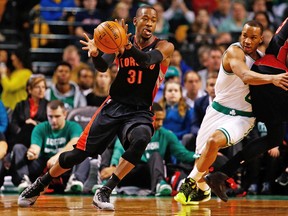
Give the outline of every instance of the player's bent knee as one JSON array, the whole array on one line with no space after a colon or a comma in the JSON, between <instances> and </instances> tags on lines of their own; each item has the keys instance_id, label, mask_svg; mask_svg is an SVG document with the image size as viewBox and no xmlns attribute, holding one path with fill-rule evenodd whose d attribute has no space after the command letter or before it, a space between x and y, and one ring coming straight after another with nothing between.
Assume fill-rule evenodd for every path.
<instances>
[{"instance_id":1,"label":"player's bent knee","mask_svg":"<svg viewBox=\"0 0 288 216\"><path fill-rule=\"evenodd\" d=\"M150 142L152 134L152 130L151 130L150 126L146 125L141 125L132 129L129 133L128 137L130 144L129 148L127 150L122 156L124 159L135 165L136 164L138 163L148 143Z\"/></svg>"},{"instance_id":2,"label":"player's bent knee","mask_svg":"<svg viewBox=\"0 0 288 216\"><path fill-rule=\"evenodd\" d=\"M59 159L59 164L62 168L66 169L70 169L71 168L75 165L77 165L84 161L88 156L88 153L86 152L75 148L71 151L64 152L60 154Z\"/></svg>"}]
</instances>

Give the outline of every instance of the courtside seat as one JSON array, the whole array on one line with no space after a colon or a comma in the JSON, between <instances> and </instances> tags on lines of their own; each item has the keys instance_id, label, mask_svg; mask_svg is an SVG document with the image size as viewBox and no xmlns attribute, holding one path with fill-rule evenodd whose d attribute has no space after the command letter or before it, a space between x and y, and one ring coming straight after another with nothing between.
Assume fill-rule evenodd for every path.
<instances>
[{"instance_id":1,"label":"courtside seat","mask_svg":"<svg viewBox=\"0 0 288 216\"><path fill-rule=\"evenodd\" d=\"M99 107L93 106L85 106L87 107L82 107L73 109L69 111L67 118L67 120L74 121L80 124L82 127L84 129L91 119L95 112L98 108Z\"/></svg>"}]
</instances>

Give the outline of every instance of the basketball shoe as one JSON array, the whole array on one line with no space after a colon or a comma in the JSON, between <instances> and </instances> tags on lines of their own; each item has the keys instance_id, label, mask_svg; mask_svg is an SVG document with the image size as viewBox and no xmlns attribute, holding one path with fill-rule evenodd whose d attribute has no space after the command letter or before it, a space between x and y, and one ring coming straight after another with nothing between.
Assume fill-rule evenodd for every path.
<instances>
[{"instance_id":1,"label":"basketball shoe","mask_svg":"<svg viewBox=\"0 0 288 216\"><path fill-rule=\"evenodd\" d=\"M25 189L31 185L31 182L28 176L26 175L24 175L21 182L18 186L18 190L19 194L23 192Z\"/></svg>"},{"instance_id":2,"label":"basketball shoe","mask_svg":"<svg viewBox=\"0 0 288 216\"><path fill-rule=\"evenodd\" d=\"M40 195L40 193L44 191L45 186L40 180L40 178L37 178L35 182L24 190L19 196L18 199L18 205L21 207L27 207L31 206L35 203L37 199Z\"/></svg>"},{"instance_id":3,"label":"basketball shoe","mask_svg":"<svg viewBox=\"0 0 288 216\"><path fill-rule=\"evenodd\" d=\"M225 174L221 172L213 172L215 173L210 173L204 176L204 179L207 184L208 184L211 189L222 201L226 202L228 201L228 197L226 193L226 180L230 178Z\"/></svg>"},{"instance_id":4,"label":"basketball shoe","mask_svg":"<svg viewBox=\"0 0 288 216\"><path fill-rule=\"evenodd\" d=\"M72 173L67 183L66 187L64 191L66 193L73 193L78 194L83 192L83 183L81 181L77 180L76 176L73 174Z\"/></svg>"},{"instance_id":5,"label":"basketball shoe","mask_svg":"<svg viewBox=\"0 0 288 216\"><path fill-rule=\"evenodd\" d=\"M186 205L188 204L187 202L191 193L193 193L197 192L197 185L195 180L191 178L186 178L184 182L180 187L178 194L175 197L174 195L174 200L181 203L182 205Z\"/></svg>"},{"instance_id":6,"label":"basketball shoe","mask_svg":"<svg viewBox=\"0 0 288 216\"><path fill-rule=\"evenodd\" d=\"M113 211L114 209L114 205L111 203L110 202L111 189L105 186L102 187L96 190L95 194L93 198L93 205L99 208L100 209L106 210L110 210Z\"/></svg>"},{"instance_id":7,"label":"basketball shoe","mask_svg":"<svg viewBox=\"0 0 288 216\"><path fill-rule=\"evenodd\" d=\"M198 202L205 202L210 200L211 198L211 191L210 187L208 190L203 191L199 188L198 187L196 191L195 189L192 193L190 193L187 203L189 205L196 205L200 203Z\"/></svg>"},{"instance_id":8,"label":"basketball shoe","mask_svg":"<svg viewBox=\"0 0 288 216\"><path fill-rule=\"evenodd\" d=\"M156 192L155 196L170 196L172 191L172 187L164 180L162 180L157 184L156 188Z\"/></svg>"}]
</instances>

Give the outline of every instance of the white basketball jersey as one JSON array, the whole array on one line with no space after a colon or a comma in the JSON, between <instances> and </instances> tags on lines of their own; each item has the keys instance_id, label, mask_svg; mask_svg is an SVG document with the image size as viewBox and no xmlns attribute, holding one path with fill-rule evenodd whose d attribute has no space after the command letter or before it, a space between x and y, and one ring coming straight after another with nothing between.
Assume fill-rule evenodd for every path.
<instances>
[{"instance_id":1,"label":"white basketball jersey","mask_svg":"<svg viewBox=\"0 0 288 216\"><path fill-rule=\"evenodd\" d=\"M223 106L236 109L239 110L248 112L252 112L252 107L250 102L251 98L249 89L249 85L244 83L243 82L236 74L230 72L226 72L221 62L221 64L218 76L215 87L215 90L216 96L214 100ZM250 69L255 61L249 55L245 55L245 62ZM239 42L231 44L231 46L237 46L241 48L242 50L242 48ZM258 52L261 56L263 55L259 50Z\"/></svg>"}]
</instances>

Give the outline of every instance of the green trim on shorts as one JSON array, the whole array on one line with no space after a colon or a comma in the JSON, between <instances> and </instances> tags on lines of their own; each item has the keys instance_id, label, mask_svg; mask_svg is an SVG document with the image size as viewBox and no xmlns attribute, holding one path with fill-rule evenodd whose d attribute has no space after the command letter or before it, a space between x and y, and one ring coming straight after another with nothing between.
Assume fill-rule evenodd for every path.
<instances>
[{"instance_id":1,"label":"green trim on shorts","mask_svg":"<svg viewBox=\"0 0 288 216\"><path fill-rule=\"evenodd\" d=\"M222 133L223 131L223 133L225 136L227 140L227 145L229 146L233 145L230 143L231 139L230 136L227 130L223 128L219 128L218 131L219 129Z\"/></svg>"},{"instance_id":2,"label":"green trim on shorts","mask_svg":"<svg viewBox=\"0 0 288 216\"><path fill-rule=\"evenodd\" d=\"M236 116L253 117L253 113L251 112L242 111L240 110L234 109L227 107L223 106L217 102L215 101L213 101L212 106L213 108L219 112L220 112L226 115Z\"/></svg>"}]
</instances>

